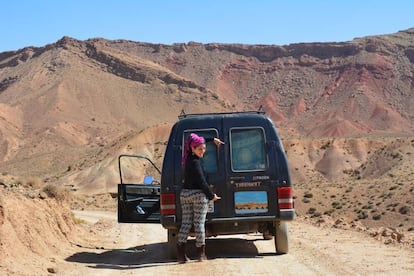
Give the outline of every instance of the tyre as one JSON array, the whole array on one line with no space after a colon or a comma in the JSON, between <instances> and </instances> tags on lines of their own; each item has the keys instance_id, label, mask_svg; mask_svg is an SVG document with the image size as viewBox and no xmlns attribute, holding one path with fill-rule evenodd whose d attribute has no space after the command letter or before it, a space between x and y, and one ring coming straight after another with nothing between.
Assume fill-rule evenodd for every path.
<instances>
[{"instance_id":1,"label":"tyre","mask_svg":"<svg viewBox=\"0 0 414 276\"><path fill-rule=\"evenodd\" d=\"M288 227L286 222L282 222L278 221L275 225L275 240L274 238L276 253L279 254L284 254L288 253L289 249L289 243L288 238L289 240L288 233Z\"/></svg>"},{"instance_id":2,"label":"tyre","mask_svg":"<svg viewBox=\"0 0 414 276\"><path fill-rule=\"evenodd\" d=\"M174 230L168 229L168 248L167 250L168 258L172 259L176 259L177 254L177 250L178 234L177 230Z\"/></svg>"}]
</instances>

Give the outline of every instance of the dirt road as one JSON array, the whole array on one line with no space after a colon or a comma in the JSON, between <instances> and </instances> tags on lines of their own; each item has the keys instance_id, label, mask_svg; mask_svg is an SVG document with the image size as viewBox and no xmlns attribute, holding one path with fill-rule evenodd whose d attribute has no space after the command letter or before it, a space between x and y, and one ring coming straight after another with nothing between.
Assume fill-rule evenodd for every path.
<instances>
[{"instance_id":1,"label":"dirt road","mask_svg":"<svg viewBox=\"0 0 414 276\"><path fill-rule=\"evenodd\" d=\"M363 233L332 228L317 227L299 219L289 224L290 240L290 253L283 255L275 255L273 240L263 240L261 235L249 235L223 236L208 239L206 248L209 261L201 263L194 261L184 264L178 264L173 260L166 258L166 230L159 225L149 224L118 224L114 213L100 212L76 211L75 216L88 221L93 224L94 229L102 234L102 240L97 240L94 247L84 247L80 244L77 252L67 257L64 265L59 268L59 273L66 275L207 275L379 275L414 275L414 250L393 245L385 245ZM194 244L192 239L189 244L189 255L194 257Z\"/></svg>"}]
</instances>

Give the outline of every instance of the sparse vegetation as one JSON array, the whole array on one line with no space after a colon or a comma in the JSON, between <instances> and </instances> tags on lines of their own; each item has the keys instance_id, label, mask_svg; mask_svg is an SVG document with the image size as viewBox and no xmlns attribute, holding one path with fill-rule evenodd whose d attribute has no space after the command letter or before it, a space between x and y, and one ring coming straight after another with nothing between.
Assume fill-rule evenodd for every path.
<instances>
[{"instance_id":1,"label":"sparse vegetation","mask_svg":"<svg viewBox=\"0 0 414 276\"><path fill-rule=\"evenodd\" d=\"M43 185L43 181L41 179L37 178L29 178L26 180L26 184L28 187L35 188L39 188Z\"/></svg>"},{"instance_id":2,"label":"sparse vegetation","mask_svg":"<svg viewBox=\"0 0 414 276\"><path fill-rule=\"evenodd\" d=\"M372 216L373 220L380 220L381 218L381 214L375 214Z\"/></svg>"},{"instance_id":3,"label":"sparse vegetation","mask_svg":"<svg viewBox=\"0 0 414 276\"><path fill-rule=\"evenodd\" d=\"M302 200L303 203L309 203L312 201L308 198L304 197Z\"/></svg>"},{"instance_id":4,"label":"sparse vegetation","mask_svg":"<svg viewBox=\"0 0 414 276\"><path fill-rule=\"evenodd\" d=\"M348 63L339 56L331 58L315 58L315 66L324 66L326 70L320 70L310 63L303 69L295 56L282 58L271 52L262 54L253 46L242 49L239 64L237 46L231 52L231 61L224 56L219 64L209 63L200 68L196 60L213 63L213 54L227 51L205 51L199 46L196 52L191 49L179 53L158 49L156 66L139 66L144 59L150 59L151 51L138 53L147 46L123 47L121 41L117 42L119 60L112 60L99 86L86 86L84 81L70 85L60 85L46 74L39 85L34 78L26 78L35 81L21 84L18 78L13 84L13 91L6 91L1 95L13 95L13 103L4 102L1 113L7 125L17 128L10 133L4 132L2 174L7 180L0 179L0 187L6 189L24 190L25 199L37 203L40 192L48 197L64 200L68 194L62 187L74 184L76 188L83 189L79 184L90 185L98 193L107 188L102 182L115 179L117 171L112 161L122 149L131 153L142 151L161 160L167 141L167 132L157 126L176 117L178 106L192 106L198 112L237 110L261 102L268 113L281 118L288 113L300 111L292 120L277 120L276 125L281 127L283 141L288 152L294 190L295 208L299 216L306 214L313 218L326 214L331 221L340 218L364 220L361 224L370 227L401 227L405 231L414 231L414 192L413 147L412 126L400 137L395 137L405 131L405 126L412 123L413 109L405 100L413 95L405 79L400 84L398 78L408 73L400 74L397 68L388 70L396 64L392 52L387 53L385 62L378 51L379 59L368 59L367 46L375 52L374 40L360 48L365 60ZM83 72L85 78L98 77L103 68L93 71L97 62L89 63L87 57L81 62L71 62L70 55L84 48L76 46L61 57L63 63L74 65L66 68L72 73ZM4 61L5 79L25 61L11 53ZM372 83L388 92L387 84L391 83L399 90L387 96L385 106L375 89L369 90ZM76 207L104 208L97 203L93 195L87 195ZM115 72L117 62L122 61L122 49L134 49L121 71ZM93 91L94 97L81 97L81 114L74 114L73 103L79 103L80 91ZM347 76L356 76L363 73L361 87L354 88ZM48 121L50 115L58 116L51 121L66 119L64 126L39 123ZM325 91L330 100L317 101L315 91ZM413 61L413 51L408 49L404 55L401 45L399 52ZM32 108L31 112L41 117L32 118L25 113L24 107ZM40 60L36 57L25 65L30 76L30 66ZM49 101L56 98L56 90L49 87L59 87L59 97L65 101ZM40 100L28 95L35 91L43 96ZM217 88L221 91L204 90L203 84ZM361 71L371 67L379 71L372 74ZM96 181L88 184L83 178L86 174ZM392 83L387 76L389 72L396 72ZM115 86L123 100L116 101ZM118 78L105 78L111 73L117 73ZM410 62L398 68L413 68ZM392 50L391 38L385 47ZM164 65L168 76L162 79ZM105 47L109 58L112 47ZM15 59L19 66L9 67ZM297 110L299 100L305 105ZM7 106L13 106L12 113L8 113ZM347 107L345 121L342 107ZM74 216L74 223L84 223ZM338 75L336 68L346 70ZM243 80L244 71L248 72L247 79ZM120 77L126 78L128 84L123 83ZM379 77L373 83L370 76ZM44 65L49 62L45 53ZM76 66L87 65L88 70ZM387 75L380 75L385 67ZM348 112L351 105L356 112ZM370 114L377 108L380 113ZM276 146L271 140L268 147ZM216 85L215 80L220 80L220 85ZM115 203L107 209L117 207ZM136 63L131 59L139 57ZM205 68L213 69L206 73ZM401 55L397 60L403 62ZM223 101L218 103L210 99ZM36 119L35 125L30 119ZM304 137L310 133L313 137ZM363 63L368 60L368 67Z\"/></svg>"},{"instance_id":5,"label":"sparse vegetation","mask_svg":"<svg viewBox=\"0 0 414 276\"><path fill-rule=\"evenodd\" d=\"M83 219L76 217L72 212L72 219L75 224L86 224L86 221Z\"/></svg>"},{"instance_id":6,"label":"sparse vegetation","mask_svg":"<svg viewBox=\"0 0 414 276\"><path fill-rule=\"evenodd\" d=\"M312 207L309 208L307 213L310 214L314 214L316 210L316 208Z\"/></svg>"},{"instance_id":7,"label":"sparse vegetation","mask_svg":"<svg viewBox=\"0 0 414 276\"><path fill-rule=\"evenodd\" d=\"M352 186L348 188L345 190L345 193L349 193L352 192L353 188Z\"/></svg>"},{"instance_id":8,"label":"sparse vegetation","mask_svg":"<svg viewBox=\"0 0 414 276\"><path fill-rule=\"evenodd\" d=\"M312 198L313 196L314 195L310 192L306 191L304 195L305 198Z\"/></svg>"},{"instance_id":9,"label":"sparse vegetation","mask_svg":"<svg viewBox=\"0 0 414 276\"><path fill-rule=\"evenodd\" d=\"M325 150L329 148L331 144L331 141L328 141L324 143L320 148L320 149Z\"/></svg>"},{"instance_id":10,"label":"sparse vegetation","mask_svg":"<svg viewBox=\"0 0 414 276\"><path fill-rule=\"evenodd\" d=\"M335 209L341 209L343 206L344 205L340 202L338 201L336 201L332 203L332 207Z\"/></svg>"},{"instance_id":11,"label":"sparse vegetation","mask_svg":"<svg viewBox=\"0 0 414 276\"><path fill-rule=\"evenodd\" d=\"M57 199L58 200L64 200L68 198L68 192L64 189L55 185L51 184L47 184L40 190L45 193L46 193L48 197Z\"/></svg>"},{"instance_id":12,"label":"sparse vegetation","mask_svg":"<svg viewBox=\"0 0 414 276\"><path fill-rule=\"evenodd\" d=\"M408 214L410 209L409 206L405 206L407 205L403 206L399 209L399 213L402 214L406 215L407 214Z\"/></svg>"},{"instance_id":13,"label":"sparse vegetation","mask_svg":"<svg viewBox=\"0 0 414 276\"><path fill-rule=\"evenodd\" d=\"M368 214L364 211L362 211L358 214L357 218L360 219L364 219L368 218Z\"/></svg>"}]
</instances>

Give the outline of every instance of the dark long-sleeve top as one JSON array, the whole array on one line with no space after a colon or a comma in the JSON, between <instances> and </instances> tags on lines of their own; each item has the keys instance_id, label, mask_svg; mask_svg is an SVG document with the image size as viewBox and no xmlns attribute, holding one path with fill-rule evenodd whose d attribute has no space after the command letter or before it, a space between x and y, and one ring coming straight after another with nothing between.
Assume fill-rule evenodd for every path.
<instances>
[{"instance_id":1,"label":"dark long-sleeve top","mask_svg":"<svg viewBox=\"0 0 414 276\"><path fill-rule=\"evenodd\" d=\"M214 194L209 187L206 179L206 175L204 170L201 164L200 158L194 154L189 154L186 164L185 169L184 183L183 188L186 189L201 189L205 194L208 199L211 200L214 198Z\"/></svg>"}]
</instances>

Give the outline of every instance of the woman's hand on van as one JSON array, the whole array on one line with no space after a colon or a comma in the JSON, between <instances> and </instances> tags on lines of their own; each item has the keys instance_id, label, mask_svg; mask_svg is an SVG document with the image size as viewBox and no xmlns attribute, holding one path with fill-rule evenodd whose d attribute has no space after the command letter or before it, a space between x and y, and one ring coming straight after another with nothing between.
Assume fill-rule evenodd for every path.
<instances>
[{"instance_id":1,"label":"woman's hand on van","mask_svg":"<svg viewBox=\"0 0 414 276\"><path fill-rule=\"evenodd\" d=\"M215 142L216 146L221 146L219 145L223 144L225 143L218 138L214 138L214 144Z\"/></svg>"},{"instance_id":2,"label":"woman's hand on van","mask_svg":"<svg viewBox=\"0 0 414 276\"><path fill-rule=\"evenodd\" d=\"M216 194L214 194L214 196L212 200L215 201L219 200L220 199L222 198L220 197Z\"/></svg>"}]
</instances>

